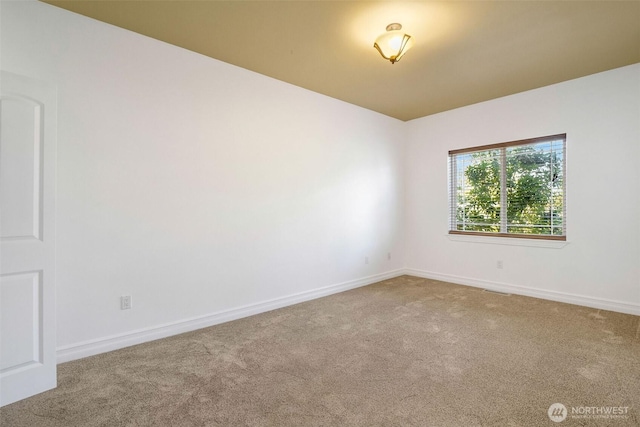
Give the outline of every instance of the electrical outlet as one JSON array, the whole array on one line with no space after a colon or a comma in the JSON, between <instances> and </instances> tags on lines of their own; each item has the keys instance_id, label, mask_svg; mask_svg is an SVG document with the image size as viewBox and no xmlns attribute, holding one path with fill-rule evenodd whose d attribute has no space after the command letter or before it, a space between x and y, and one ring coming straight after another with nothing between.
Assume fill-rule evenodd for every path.
<instances>
[{"instance_id":1,"label":"electrical outlet","mask_svg":"<svg viewBox=\"0 0 640 427\"><path fill-rule=\"evenodd\" d=\"M369 264L369 257L365 257L365 264Z\"/></svg>"},{"instance_id":2,"label":"electrical outlet","mask_svg":"<svg viewBox=\"0 0 640 427\"><path fill-rule=\"evenodd\" d=\"M502 260L498 260L496 266L499 269L503 269L503 262Z\"/></svg>"},{"instance_id":3,"label":"electrical outlet","mask_svg":"<svg viewBox=\"0 0 640 427\"><path fill-rule=\"evenodd\" d=\"M126 295L128 296L121 296L121 310L125 310L133 308L132 307L132 300L130 295Z\"/></svg>"},{"instance_id":4,"label":"electrical outlet","mask_svg":"<svg viewBox=\"0 0 640 427\"><path fill-rule=\"evenodd\" d=\"M391 254L390 251L387 255L388 260L391 260Z\"/></svg>"}]
</instances>

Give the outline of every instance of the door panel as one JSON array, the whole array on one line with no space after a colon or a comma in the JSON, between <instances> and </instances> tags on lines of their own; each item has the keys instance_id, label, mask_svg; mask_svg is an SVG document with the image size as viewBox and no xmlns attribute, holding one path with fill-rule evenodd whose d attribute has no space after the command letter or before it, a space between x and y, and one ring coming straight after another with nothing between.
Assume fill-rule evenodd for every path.
<instances>
[{"instance_id":1,"label":"door panel","mask_svg":"<svg viewBox=\"0 0 640 427\"><path fill-rule=\"evenodd\" d=\"M0 349L0 372L9 371L14 368L27 366L37 363L42 363L41 346L42 331L40 329L40 317L42 300L41 277L40 272L31 272L6 275L0 276L0 288L3 303L1 317L0 331L4 345Z\"/></svg>"},{"instance_id":2,"label":"door panel","mask_svg":"<svg viewBox=\"0 0 640 427\"><path fill-rule=\"evenodd\" d=\"M1 102L2 126L0 130L2 141L2 151L4 155L0 159L0 172L5 179L0 179L0 206L2 206L2 227L0 231L0 237L29 238L39 238L41 208L40 203L40 182L41 172L40 154L42 141L41 128L43 118L40 114L43 106L31 100L23 97L3 96Z\"/></svg>"},{"instance_id":3,"label":"door panel","mask_svg":"<svg viewBox=\"0 0 640 427\"><path fill-rule=\"evenodd\" d=\"M29 78L2 71L0 77L0 330L0 407L52 388L56 386L55 329L55 162L56 138L56 94L53 86Z\"/></svg>"}]
</instances>

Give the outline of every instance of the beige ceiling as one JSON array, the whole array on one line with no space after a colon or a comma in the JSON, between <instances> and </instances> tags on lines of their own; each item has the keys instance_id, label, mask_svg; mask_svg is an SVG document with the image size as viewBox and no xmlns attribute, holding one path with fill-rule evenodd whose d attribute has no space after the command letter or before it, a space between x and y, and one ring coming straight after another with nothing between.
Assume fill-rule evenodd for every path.
<instances>
[{"instance_id":1,"label":"beige ceiling","mask_svg":"<svg viewBox=\"0 0 640 427\"><path fill-rule=\"evenodd\" d=\"M425 1L421 2L315 1L217 1L210 0L136 1L68 1L46 0L51 4L233 64L308 89L403 120L407 120L635 63L640 62L640 1ZM391 22L399 22L416 41L414 46L397 65L384 60L372 46L375 39Z\"/></svg>"}]
</instances>

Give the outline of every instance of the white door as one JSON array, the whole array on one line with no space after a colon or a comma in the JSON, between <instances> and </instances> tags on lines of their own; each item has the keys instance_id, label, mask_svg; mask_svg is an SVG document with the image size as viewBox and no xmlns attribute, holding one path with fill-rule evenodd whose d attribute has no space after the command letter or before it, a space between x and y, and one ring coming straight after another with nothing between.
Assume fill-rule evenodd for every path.
<instances>
[{"instance_id":1,"label":"white door","mask_svg":"<svg viewBox=\"0 0 640 427\"><path fill-rule=\"evenodd\" d=\"M0 407L52 388L56 387L55 332L55 220L55 205L56 93L54 88L45 83L2 71L0 77L0 375Z\"/></svg>"}]
</instances>

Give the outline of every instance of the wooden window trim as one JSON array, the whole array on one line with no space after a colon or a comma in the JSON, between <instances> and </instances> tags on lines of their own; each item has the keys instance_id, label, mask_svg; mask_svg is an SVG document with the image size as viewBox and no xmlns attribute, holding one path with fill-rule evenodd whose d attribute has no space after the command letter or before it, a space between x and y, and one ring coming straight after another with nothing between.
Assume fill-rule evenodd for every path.
<instances>
[{"instance_id":1,"label":"wooden window trim","mask_svg":"<svg viewBox=\"0 0 640 427\"><path fill-rule=\"evenodd\" d=\"M458 230L449 230L448 234L465 235L472 235L490 237L502 237L511 238L528 239L545 240L549 240L566 241L566 235L544 235L522 234L509 233L489 232L462 231Z\"/></svg>"},{"instance_id":2,"label":"wooden window trim","mask_svg":"<svg viewBox=\"0 0 640 427\"><path fill-rule=\"evenodd\" d=\"M471 152L475 152L502 148L507 147L522 145L526 145L541 142L558 140L559 139L566 139L566 133L562 134L558 134L549 136L520 140L501 143L491 144L461 149L451 150L447 153L450 155L461 154Z\"/></svg>"}]
</instances>

